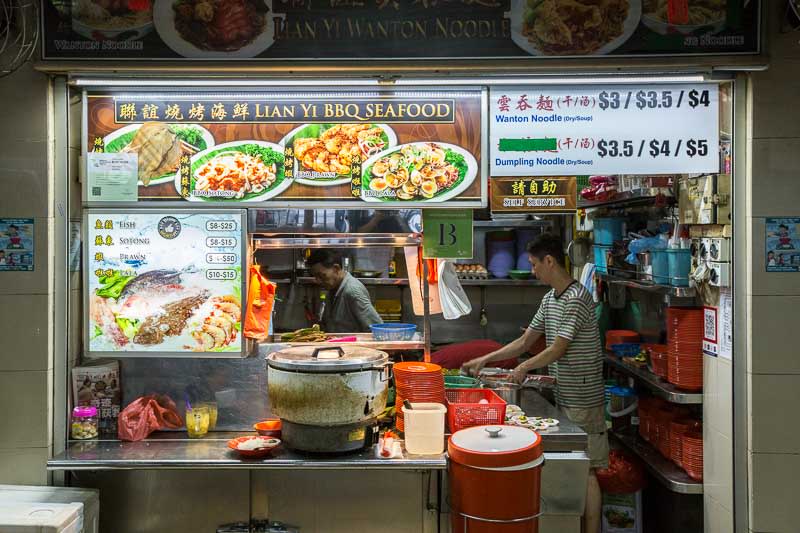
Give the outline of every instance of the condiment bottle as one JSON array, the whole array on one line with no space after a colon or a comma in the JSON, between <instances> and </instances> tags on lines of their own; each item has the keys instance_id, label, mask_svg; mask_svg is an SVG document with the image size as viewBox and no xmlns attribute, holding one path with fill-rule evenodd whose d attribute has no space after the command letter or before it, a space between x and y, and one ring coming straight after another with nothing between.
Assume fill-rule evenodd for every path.
<instances>
[{"instance_id":1,"label":"condiment bottle","mask_svg":"<svg viewBox=\"0 0 800 533\"><path fill-rule=\"evenodd\" d=\"M71 438L80 440L95 438L98 436L98 421L97 408L93 406L77 406L72 410L71 429Z\"/></svg>"}]
</instances>

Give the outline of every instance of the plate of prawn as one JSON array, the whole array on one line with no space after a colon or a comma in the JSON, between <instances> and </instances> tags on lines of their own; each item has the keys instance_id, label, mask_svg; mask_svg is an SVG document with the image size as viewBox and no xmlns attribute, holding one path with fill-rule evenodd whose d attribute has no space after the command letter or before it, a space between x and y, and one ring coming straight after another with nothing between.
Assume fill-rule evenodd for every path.
<instances>
[{"instance_id":1,"label":"plate of prawn","mask_svg":"<svg viewBox=\"0 0 800 533\"><path fill-rule=\"evenodd\" d=\"M292 147L294 158L294 181L301 184L316 186L329 186L350 183L354 167L376 154L393 147L397 144L397 136L391 128L384 124L374 124L357 123L353 124L306 124L292 130L279 144Z\"/></svg>"}]
</instances>

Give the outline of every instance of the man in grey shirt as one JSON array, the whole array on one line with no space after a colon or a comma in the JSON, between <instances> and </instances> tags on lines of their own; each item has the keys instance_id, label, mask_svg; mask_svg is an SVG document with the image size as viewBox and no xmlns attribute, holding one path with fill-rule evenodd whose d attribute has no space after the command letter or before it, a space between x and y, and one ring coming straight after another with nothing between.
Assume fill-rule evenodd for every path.
<instances>
[{"instance_id":1,"label":"man in grey shirt","mask_svg":"<svg viewBox=\"0 0 800 533\"><path fill-rule=\"evenodd\" d=\"M313 252L307 261L307 265L317 282L328 291L328 299L321 319L323 331L334 333L346 333L369 332L371 324L381 324L383 321L374 308L367 290L362 283L352 276L342 267L343 259L341 253L331 249L318 249Z\"/></svg>"}]
</instances>

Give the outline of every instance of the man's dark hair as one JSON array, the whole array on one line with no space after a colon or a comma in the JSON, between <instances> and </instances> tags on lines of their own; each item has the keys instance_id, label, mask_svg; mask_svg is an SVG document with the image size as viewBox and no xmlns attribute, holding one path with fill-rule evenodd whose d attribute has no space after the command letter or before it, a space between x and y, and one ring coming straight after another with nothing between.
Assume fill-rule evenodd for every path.
<instances>
[{"instance_id":1,"label":"man's dark hair","mask_svg":"<svg viewBox=\"0 0 800 533\"><path fill-rule=\"evenodd\" d=\"M529 254L536 257L541 261L549 254L559 265L566 266L564 250L560 237L551 233L542 233L535 239L527 244L527 250Z\"/></svg>"},{"instance_id":2,"label":"man's dark hair","mask_svg":"<svg viewBox=\"0 0 800 533\"><path fill-rule=\"evenodd\" d=\"M314 265L319 264L326 268L331 268L335 265L339 265L342 266L343 262L343 254L338 251L330 249L315 249L306 262L308 268L312 268Z\"/></svg>"}]
</instances>

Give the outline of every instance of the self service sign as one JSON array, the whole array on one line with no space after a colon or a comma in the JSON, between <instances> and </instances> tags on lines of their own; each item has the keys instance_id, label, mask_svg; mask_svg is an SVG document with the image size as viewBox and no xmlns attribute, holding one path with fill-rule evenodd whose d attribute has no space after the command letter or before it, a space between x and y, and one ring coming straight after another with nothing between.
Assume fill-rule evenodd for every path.
<instances>
[{"instance_id":1,"label":"self service sign","mask_svg":"<svg viewBox=\"0 0 800 533\"><path fill-rule=\"evenodd\" d=\"M543 176L627 174L714 173L719 171L719 137L718 86L713 84L663 85L554 86L550 87L522 86L493 88L490 93L490 122L491 176Z\"/></svg>"}]
</instances>

